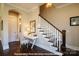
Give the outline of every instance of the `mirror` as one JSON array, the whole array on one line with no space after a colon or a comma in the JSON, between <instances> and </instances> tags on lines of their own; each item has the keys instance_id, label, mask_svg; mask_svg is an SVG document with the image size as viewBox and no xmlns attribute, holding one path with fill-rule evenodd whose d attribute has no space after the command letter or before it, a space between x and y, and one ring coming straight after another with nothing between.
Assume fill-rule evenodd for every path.
<instances>
[{"instance_id":1,"label":"mirror","mask_svg":"<svg viewBox=\"0 0 79 59\"><path fill-rule=\"evenodd\" d=\"M76 17L70 17L70 26L79 26L79 16L74 16Z\"/></svg>"},{"instance_id":2,"label":"mirror","mask_svg":"<svg viewBox=\"0 0 79 59\"><path fill-rule=\"evenodd\" d=\"M30 22L30 33L35 33L36 31L36 22L37 21L33 20L31 21Z\"/></svg>"}]
</instances>

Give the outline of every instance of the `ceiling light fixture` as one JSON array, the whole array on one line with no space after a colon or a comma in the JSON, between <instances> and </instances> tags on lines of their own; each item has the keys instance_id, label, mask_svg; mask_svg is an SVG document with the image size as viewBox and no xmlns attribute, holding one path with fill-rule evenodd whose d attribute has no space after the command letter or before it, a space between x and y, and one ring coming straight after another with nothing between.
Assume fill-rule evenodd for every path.
<instances>
[{"instance_id":1,"label":"ceiling light fixture","mask_svg":"<svg viewBox=\"0 0 79 59\"><path fill-rule=\"evenodd\" d=\"M52 7L52 3L47 3L46 5L47 9L48 7Z\"/></svg>"}]
</instances>

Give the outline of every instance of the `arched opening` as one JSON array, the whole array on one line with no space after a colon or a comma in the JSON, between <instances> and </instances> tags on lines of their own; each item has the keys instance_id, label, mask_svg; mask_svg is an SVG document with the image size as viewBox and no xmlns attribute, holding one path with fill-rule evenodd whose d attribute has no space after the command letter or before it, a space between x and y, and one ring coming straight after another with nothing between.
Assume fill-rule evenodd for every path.
<instances>
[{"instance_id":1,"label":"arched opening","mask_svg":"<svg viewBox=\"0 0 79 59\"><path fill-rule=\"evenodd\" d=\"M9 31L9 42L12 42L20 40L18 38L18 33L21 32L21 17L20 13L17 12L13 10L9 10L9 15L8 13L9 17L8 23L9 25L8 24L9 29L8 27Z\"/></svg>"}]
</instances>

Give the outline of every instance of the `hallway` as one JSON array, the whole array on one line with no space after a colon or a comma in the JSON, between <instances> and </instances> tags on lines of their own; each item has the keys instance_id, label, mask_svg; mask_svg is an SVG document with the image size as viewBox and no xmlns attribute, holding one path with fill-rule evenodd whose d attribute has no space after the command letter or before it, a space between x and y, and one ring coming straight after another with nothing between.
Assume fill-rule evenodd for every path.
<instances>
[{"instance_id":1,"label":"hallway","mask_svg":"<svg viewBox=\"0 0 79 59\"><path fill-rule=\"evenodd\" d=\"M15 42L8 44L10 45L10 49L4 51L3 54L5 56L58 56L50 52L36 46L35 45L33 49L29 48L31 47L31 45L30 43L28 48L27 49L26 45L22 45L20 49L20 43L19 42ZM63 53L65 57L66 56L79 56L79 51L72 50L68 48L67 48L65 52ZM1 51L0 54L1 55L2 55Z\"/></svg>"},{"instance_id":2,"label":"hallway","mask_svg":"<svg viewBox=\"0 0 79 59\"><path fill-rule=\"evenodd\" d=\"M74 23L75 22L75 25L73 26L69 25L72 23L71 21L71 18L76 18L76 15L78 19L79 17L79 4L65 4L59 3L61 4L54 3L56 4L52 3L51 2L51 6L52 7L48 8L45 6L49 4L48 3L44 4L36 3L38 4L33 3L32 5L32 3L28 4L27 3L25 4L21 4L23 3L19 4L15 3L16 4L10 3L11 4L7 3L8 4L2 3L4 4L0 4L0 9L1 13L0 18L0 38L1 36L0 42L1 40L0 47L0 55L9 56L25 55L30 56L36 56L34 55L39 56L37 55L46 56L64 56L62 55L67 56L79 56L79 28L76 23L77 22L78 24L79 19L76 21L74 21L73 20L73 25ZM28 49L25 44L27 43L27 45L30 41L32 43L33 49L31 49L31 45L30 43ZM58 8L57 8L58 5L62 5L64 7ZM32 39L32 42L29 40ZM66 17L61 17L64 16ZM67 6L64 6L65 5Z\"/></svg>"},{"instance_id":3,"label":"hallway","mask_svg":"<svg viewBox=\"0 0 79 59\"><path fill-rule=\"evenodd\" d=\"M18 55L23 56L21 55L26 56L56 56L56 55L50 52L36 46L35 45L33 49L29 48L31 47L31 45L30 43L28 48L27 49L26 45L22 45L20 49L20 45L19 42L14 42L9 44L10 48L10 49L4 51L4 56L20 56Z\"/></svg>"}]
</instances>

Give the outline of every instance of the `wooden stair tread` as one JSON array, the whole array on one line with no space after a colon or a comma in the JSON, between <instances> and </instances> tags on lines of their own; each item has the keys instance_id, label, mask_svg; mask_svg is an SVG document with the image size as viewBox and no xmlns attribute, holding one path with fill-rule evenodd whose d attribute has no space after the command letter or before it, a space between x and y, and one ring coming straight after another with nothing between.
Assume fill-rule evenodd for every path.
<instances>
[{"instance_id":1,"label":"wooden stair tread","mask_svg":"<svg viewBox=\"0 0 79 59\"><path fill-rule=\"evenodd\" d=\"M48 35L45 33L43 33L43 35Z\"/></svg>"},{"instance_id":2,"label":"wooden stair tread","mask_svg":"<svg viewBox=\"0 0 79 59\"><path fill-rule=\"evenodd\" d=\"M49 37L44 37L49 39L51 38Z\"/></svg>"},{"instance_id":3,"label":"wooden stair tread","mask_svg":"<svg viewBox=\"0 0 79 59\"><path fill-rule=\"evenodd\" d=\"M49 41L51 40L47 41L53 43L53 41Z\"/></svg>"},{"instance_id":4,"label":"wooden stair tread","mask_svg":"<svg viewBox=\"0 0 79 59\"><path fill-rule=\"evenodd\" d=\"M53 45L50 46L56 47L59 48L57 46Z\"/></svg>"},{"instance_id":5,"label":"wooden stair tread","mask_svg":"<svg viewBox=\"0 0 79 59\"><path fill-rule=\"evenodd\" d=\"M44 30L40 30L40 32L44 32Z\"/></svg>"},{"instance_id":6,"label":"wooden stair tread","mask_svg":"<svg viewBox=\"0 0 79 59\"><path fill-rule=\"evenodd\" d=\"M43 28L37 28L40 29L45 29Z\"/></svg>"}]
</instances>

